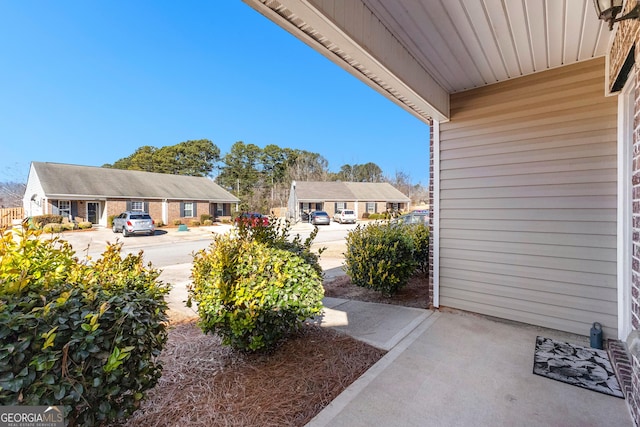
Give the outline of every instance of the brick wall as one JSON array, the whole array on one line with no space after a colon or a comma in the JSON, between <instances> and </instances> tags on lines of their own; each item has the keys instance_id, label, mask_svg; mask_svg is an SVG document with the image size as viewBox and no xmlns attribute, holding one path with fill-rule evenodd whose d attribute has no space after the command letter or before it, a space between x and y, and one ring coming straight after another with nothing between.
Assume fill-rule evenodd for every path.
<instances>
[{"instance_id":1,"label":"brick wall","mask_svg":"<svg viewBox=\"0 0 640 427\"><path fill-rule=\"evenodd\" d=\"M358 219L362 219L365 212L367 212L366 207L367 209L367 202L358 202L357 209ZM386 202L374 202L376 205L375 212L372 213L382 213L386 211Z\"/></svg>"},{"instance_id":2,"label":"brick wall","mask_svg":"<svg viewBox=\"0 0 640 427\"><path fill-rule=\"evenodd\" d=\"M635 100L633 145L632 176L632 196L633 200L632 207L633 211L632 230L633 235L632 239L633 243L632 258L632 282L631 286L632 290L631 300L632 308L631 312L632 316L632 325L634 329L640 329L640 85L636 77L635 88ZM632 356L632 392L628 402L633 417L636 425L640 425L640 362L637 357ZM636 46L636 72L638 67L638 62L640 58L638 55L639 50Z\"/></svg>"},{"instance_id":3,"label":"brick wall","mask_svg":"<svg viewBox=\"0 0 640 427\"><path fill-rule=\"evenodd\" d=\"M632 231L631 294L631 320L633 329L640 329L640 82L637 77L633 83L635 87L634 94L635 101L633 131L632 174ZM635 44L635 63L634 67L637 75L640 61L640 38L639 34L640 24L638 20L629 20L618 23L614 42L609 51L609 79L606 83L608 90L612 87L632 46ZM627 397L627 403L636 425L640 425L640 361L636 356L631 356L632 373L631 378L631 393ZM631 2L627 2L625 14L630 7Z\"/></svg>"},{"instance_id":4,"label":"brick wall","mask_svg":"<svg viewBox=\"0 0 640 427\"><path fill-rule=\"evenodd\" d=\"M126 200L108 200L106 204L107 214L107 216L111 216L118 215L123 212L126 211Z\"/></svg>"},{"instance_id":5,"label":"brick wall","mask_svg":"<svg viewBox=\"0 0 640 427\"><path fill-rule=\"evenodd\" d=\"M161 201L149 201L148 210L148 212L153 219L157 223L162 220L162 208L163 202Z\"/></svg>"},{"instance_id":6,"label":"brick wall","mask_svg":"<svg viewBox=\"0 0 640 427\"><path fill-rule=\"evenodd\" d=\"M196 213L194 217L185 217L181 216L181 201L174 200L170 200L168 204L168 225L174 225L174 221L179 220L184 224L189 225L191 221L198 220L199 222L201 214L210 214L209 202L196 202Z\"/></svg>"}]
</instances>

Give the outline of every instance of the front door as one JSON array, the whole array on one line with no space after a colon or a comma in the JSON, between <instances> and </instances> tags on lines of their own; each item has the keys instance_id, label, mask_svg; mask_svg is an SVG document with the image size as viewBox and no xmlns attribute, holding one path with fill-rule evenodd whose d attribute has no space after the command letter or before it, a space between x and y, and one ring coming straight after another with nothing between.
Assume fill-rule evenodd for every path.
<instances>
[{"instance_id":1,"label":"front door","mask_svg":"<svg viewBox=\"0 0 640 427\"><path fill-rule=\"evenodd\" d=\"M87 221L91 222L93 224L97 224L99 223L100 211L100 206L99 202L87 202Z\"/></svg>"}]
</instances>

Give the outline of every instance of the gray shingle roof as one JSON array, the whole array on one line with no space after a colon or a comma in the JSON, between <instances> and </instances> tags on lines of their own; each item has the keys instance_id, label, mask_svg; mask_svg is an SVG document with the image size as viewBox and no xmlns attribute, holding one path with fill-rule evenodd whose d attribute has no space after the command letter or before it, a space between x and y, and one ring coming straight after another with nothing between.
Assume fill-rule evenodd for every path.
<instances>
[{"instance_id":1,"label":"gray shingle roof","mask_svg":"<svg viewBox=\"0 0 640 427\"><path fill-rule=\"evenodd\" d=\"M68 196L72 197L169 199L188 200L204 200L218 202L236 202L240 200L208 178L166 174L137 171L44 162L31 162L47 197L54 197Z\"/></svg>"},{"instance_id":2,"label":"gray shingle roof","mask_svg":"<svg viewBox=\"0 0 640 427\"><path fill-rule=\"evenodd\" d=\"M400 202L409 202L411 199L388 183L335 182L315 182L305 181L303 182L296 182L296 193L298 201L302 202L309 201L373 201Z\"/></svg>"}]
</instances>

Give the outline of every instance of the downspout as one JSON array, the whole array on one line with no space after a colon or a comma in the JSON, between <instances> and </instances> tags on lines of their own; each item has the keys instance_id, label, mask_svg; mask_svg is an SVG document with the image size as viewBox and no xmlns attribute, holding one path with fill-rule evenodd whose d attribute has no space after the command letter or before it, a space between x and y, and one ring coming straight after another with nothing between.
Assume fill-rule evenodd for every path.
<instances>
[{"instance_id":1,"label":"downspout","mask_svg":"<svg viewBox=\"0 0 640 427\"><path fill-rule=\"evenodd\" d=\"M168 201L167 199L163 199L162 204L162 218L163 224L168 224L169 220L168 219Z\"/></svg>"}]
</instances>

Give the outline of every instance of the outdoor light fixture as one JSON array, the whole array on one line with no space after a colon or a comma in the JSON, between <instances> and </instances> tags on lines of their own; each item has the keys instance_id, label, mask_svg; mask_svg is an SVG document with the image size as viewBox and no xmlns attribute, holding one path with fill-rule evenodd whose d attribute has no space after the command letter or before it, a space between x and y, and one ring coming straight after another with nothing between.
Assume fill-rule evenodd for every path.
<instances>
[{"instance_id":1,"label":"outdoor light fixture","mask_svg":"<svg viewBox=\"0 0 640 427\"><path fill-rule=\"evenodd\" d=\"M629 13L618 18L615 17L622 11L623 0L594 0L594 4L597 16L601 19L609 23L609 30L612 30L614 23L620 21L628 19L636 19L640 18L640 7L637 3Z\"/></svg>"}]
</instances>

